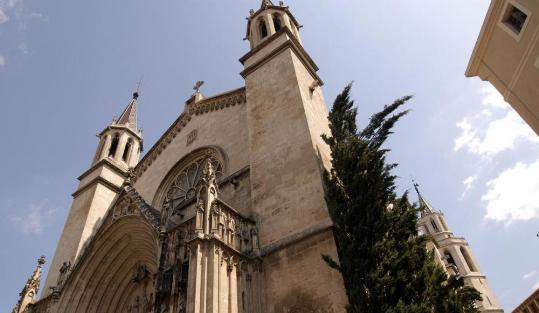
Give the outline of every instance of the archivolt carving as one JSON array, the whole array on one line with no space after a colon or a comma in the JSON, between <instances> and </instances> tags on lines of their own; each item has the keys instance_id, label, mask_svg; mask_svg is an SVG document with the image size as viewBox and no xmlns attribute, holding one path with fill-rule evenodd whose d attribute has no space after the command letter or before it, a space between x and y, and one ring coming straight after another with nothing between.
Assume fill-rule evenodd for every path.
<instances>
[{"instance_id":1,"label":"archivolt carving","mask_svg":"<svg viewBox=\"0 0 539 313\"><path fill-rule=\"evenodd\" d=\"M112 211L112 215L110 219L110 223L112 223L116 220L122 217L127 216L136 215L143 216L156 230L160 227L159 216L159 212L155 209L148 205L136 191L135 189L130 186L125 186L124 192L120 195L120 199L115 205Z\"/></svg>"}]
</instances>

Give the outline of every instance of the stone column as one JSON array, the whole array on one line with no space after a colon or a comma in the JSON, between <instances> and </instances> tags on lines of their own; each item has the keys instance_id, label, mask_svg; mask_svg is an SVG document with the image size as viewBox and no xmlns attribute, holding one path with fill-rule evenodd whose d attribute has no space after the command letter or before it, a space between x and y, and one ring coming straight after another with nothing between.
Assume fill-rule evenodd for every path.
<instances>
[{"instance_id":1,"label":"stone column","mask_svg":"<svg viewBox=\"0 0 539 313\"><path fill-rule=\"evenodd\" d=\"M107 158L111 143L111 136L112 135L108 134L105 136L105 140L103 145L101 148L100 155L99 159Z\"/></svg>"},{"instance_id":2,"label":"stone column","mask_svg":"<svg viewBox=\"0 0 539 313\"><path fill-rule=\"evenodd\" d=\"M219 256L220 252L219 248L214 245L216 244L211 244L213 248L209 249L208 260L208 267L207 284L206 288L207 292L207 313L219 313Z\"/></svg>"},{"instance_id":3,"label":"stone column","mask_svg":"<svg viewBox=\"0 0 539 313\"><path fill-rule=\"evenodd\" d=\"M270 14L269 12L264 15L264 19L265 19L268 32L268 36L270 36L276 33L271 13Z\"/></svg>"},{"instance_id":4,"label":"stone column","mask_svg":"<svg viewBox=\"0 0 539 313\"><path fill-rule=\"evenodd\" d=\"M119 141L114 157L115 160L119 162L120 161L121 161L122 154L123 154L128 137L126 134L122 134L120 137Z\"/></svg>"},{"instance_id":5,"label":"stone column","mask_svg":"<svg viewBox=\"0 0 539 313\"><path fill-rule=\"evenodd\" d=\"M238 295L237 272L237 265L235 261L236 260L231 259L230 262L228 270L229 274L230 285L229 294L230 308L230 312L228 313L238 313Z\"/></svg>"},{"instance_id":6,"label":"stone column","mask_svg":"<svg viewBox=\"0 0 539 313\"><path fill-rule=\"evenodd\" d=\"M129 167L133 167L138 163L139 159L139 153L140 145L138 141L136 140L134 140L131 148L131 152L129 157L128 158L127 163Z\"/></svg>"},{"instance_id":7,"label":"stone column","mask_svg":"<svg viewBox=\"0 0 539 313\"><path fill-rule=\"evenodd\" d=\"M289 14L284 14L283 13L282 18L284 22L284 23L283 27L287 27L292 31L293 31L290 19L288 15Z\"/></svg>"},{"instance_id":8,"label":"stone column","mask_svg":"<svg viewBox=\"0 0 539 313\"><path fill-rule=\"evenodd\" d=\"M460 251L459 246L455 245L454 245L450 247L450 249L451 253L456 263L458 268L461 275L462 276L466 275L470 273L470 271L465 261L464 263L464 258Z\"/></svg>"},{"instance_id":9,"label":"stone column","mask_svg":"<svg viewBox=\"0 0 539 313\"><path fill-rule=\"evenodd\" d=\"M201 261L202 257L201 250L201 245L198 241L191 244L191 252L189 264L188 286L188 290L186 302L186 313L205 313L200 311L201 291L202 274L201 267Z\"/></svg>"},{"instance_id":10,"label":"stone column","mask_svg":"<svg viewBox=\"0 0 539 313\"><path fill-rule=\"evenodd\" d=\"M228 282L226 264L226 260L223 259L225 255L222 255L220 259L219 266L219 282L218 286L219 302L219 313L227 313L228 311L228 300L227 296Z\"/></svg>"}]
</instances>

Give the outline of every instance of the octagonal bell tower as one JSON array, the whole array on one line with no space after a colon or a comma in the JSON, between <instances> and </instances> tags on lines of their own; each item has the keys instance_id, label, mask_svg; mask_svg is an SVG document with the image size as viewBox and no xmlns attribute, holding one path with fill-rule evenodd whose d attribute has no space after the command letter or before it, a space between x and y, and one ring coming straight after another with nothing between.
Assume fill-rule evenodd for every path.
<instances>
[{"instance_id":1,"label":"octagonal bell tower","mask_svg":"<svg viewBox=\"0 0 539 313\"><path fill-rule=\"evenodd\" d=\"M124 182L128 175L128 171L138 163L142 147L142 132L137 126L137 106L138 92L134 92L133 96L119 118L115 119L98 135L99 143L90 168L78 178L80 182L77 190L72 194L73 200L62 234L60 238L50 267L42 294L42 299L52 293L54 297L58 296L65 277L82 251L85 244L99 225L113 201L119 193Z\"/></svg>"}]
</instances>

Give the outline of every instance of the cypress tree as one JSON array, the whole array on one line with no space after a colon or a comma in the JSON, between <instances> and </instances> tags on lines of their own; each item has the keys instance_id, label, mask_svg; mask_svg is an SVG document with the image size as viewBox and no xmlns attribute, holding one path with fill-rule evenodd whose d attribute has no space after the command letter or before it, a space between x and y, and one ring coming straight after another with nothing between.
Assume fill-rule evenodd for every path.
<instances>
[{"instance_id":1,"label":"cypress tree","mask_svg":"<svg viewBox=\"0 0 539 313\"><path fill-rule=\"evenodd\" d=\"M356 123L357 111L350 97L351 83L337 96L329 116L331 136L323 135L324 139L331 149L332 169L324 175L327 207L334 224L334 233L339 258L338 262L324 254L323 259L332 267L341 272L349 302L347 313L467 313L478 312L473 303L482 298L475 289L464 286L461 278L448 276L436 262L432 251L427 251L426 245L428 238L418 234L418 206L409 202L407 192L400 196L396 194L395 175L391 172L398 164L386 162L387 149L382 146L392 133L393 125L409 111L400 109L412 96L405 96L384 107L382 111L372 115L367 126L358 132Z\"/></svg>"}]
</instances>

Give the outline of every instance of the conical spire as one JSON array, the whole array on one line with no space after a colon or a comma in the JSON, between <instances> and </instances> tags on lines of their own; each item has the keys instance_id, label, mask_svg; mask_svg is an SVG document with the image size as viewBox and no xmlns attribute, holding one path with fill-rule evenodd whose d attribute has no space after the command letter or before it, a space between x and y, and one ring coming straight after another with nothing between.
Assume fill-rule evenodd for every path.
<instances>
[{"instance_id":1,"label":"conical spire","mask_svg":"<svg viewBox=\"0 0 539 313\"><path fill-rule=\"evenodd\" d=\"M137 100L139 95L137 87L137 91L134 92L132 98L120 116L116 123L119 125L125 125L135 132L138 132L137 123Z\"/></svg>"},{"instance_id":2,"label":"conical spire","mask_svg":"<svg viewBox=\"0 0 539 313\"><path fill-rule=\"evenodd\" d=\"M436 211L430 204L421 194L419 190L419 186L414 180L413 184L416 191L418 195L419 202L421 214L421 216L424 216L430 214L436 213Z\"/></svg>"}]
</instances>

